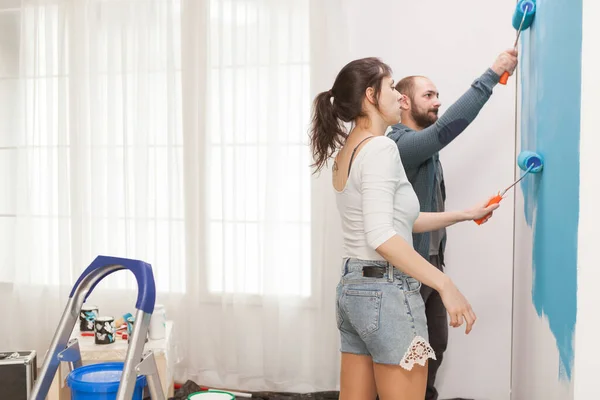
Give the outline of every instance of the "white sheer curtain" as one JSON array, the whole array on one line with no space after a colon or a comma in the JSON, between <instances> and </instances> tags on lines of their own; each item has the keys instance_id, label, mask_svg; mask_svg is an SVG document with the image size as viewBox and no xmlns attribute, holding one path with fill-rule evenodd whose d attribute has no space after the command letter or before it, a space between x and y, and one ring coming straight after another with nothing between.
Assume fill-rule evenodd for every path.
<instances>
[{"instance_id":1,"label":"white sheer curtain","mask_svg":"<svg viewBox=\"0 0 600 400\"><path fill-rule=\"evenodd\" d=\"M311 63L310 8L308 0L212 0L203 4L190 0L183 4L183 48L195 53L184 55L183 82L197 82L184 90L184 102L195 99L197 103L184 113L184 126L195 126L198 131L184 129L185 154L206 154L206 159L187 170L186 189L194 182L203 181L208 195L199 201L188 196L186 221L188 237L202 240L200 246L188 243L189 268L199 270L196 293L189 293L190 327L182 335L188 335L184 348L190 350L186 374L196 381L237 388L305 391L334 388L337 381L338 350L333 298L338 265L327 265L328 271L314 261L319 255L312 250L315 239L311 205L313 198L307 130L310 117L311 95ZM210 27L206 42L197 27L200 20ZM198 109L205 115L199 122ZM329 272L334 279L323 280Z\"/></svg>"},{"instance_id":2,"label":"white sheer curtain","mask_svg":"<svg viewBox=\"0 0 600 400\"><path fill-rule=\"evenodd\" d=\"M14 197L14 268L12 272L12 317L19 321L10 332L10 342L16 347L37 349L42 355L51 338L71 287L79 275L97 255L108 255L145 260L153 265L158 291L181 296L185 290L185 266L180 63L180 12L175 1L41 1L26 0L19 4L20 34L15 98L17 117L13 155L14 190L9 193ZM100 313L117 316L132 310L135 288L133 277L126 273L117 273L104 280L89 300L100 306Z\"/></svg>"},{"instance_id":3,"label":"white sheer curtain","mask_svg":"<svg viewBox=\"0 0 600 400\"><path fill-rule=\"evenodd\" d=\"M14 167L14 211L6 213L3 231L9 240L2 244L11 255L0 278L9 284L10 318L22 322L5 331L11 346L45 350L76 276L99 254L141 259L153 265L161 304L166 304L169 318L174 320L179 354L178 377L209 385L252 390L290 390L305 391L333 389L337 385L339 356L333 297L339 273L339 228L328 172L312 180L307 135L311 100L316 92L329 88L346 55L342 8L339 0L125 0L27 0L20 3L19 71L16 77L18 106L11 118L18 120L15 143L7 162ZM105 280L89 299L112 315L130 310L136 287L127 273L119 273Z\"/></svg>"}]
</instances>

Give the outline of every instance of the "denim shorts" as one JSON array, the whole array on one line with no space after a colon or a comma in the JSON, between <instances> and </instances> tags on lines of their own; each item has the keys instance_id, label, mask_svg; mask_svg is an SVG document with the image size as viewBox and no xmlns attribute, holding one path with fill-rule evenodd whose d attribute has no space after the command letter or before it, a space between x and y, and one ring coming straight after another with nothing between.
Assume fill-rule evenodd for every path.
<instances>
[{"instance_id":1,"label":"denim shorts","mask_svg":"<svg viewBox=\"0 0 600 400\"><path fill-rule=\"evenodd\" d=\"M420 293L421 283L415 279L395 268L385 261L370 261L354 259L344 259L341 278L337 287L336 302L337 325L341 335L341 352L371 356L375 363L399 365L410 371L415 364L423 366L429 358L435 359L435 354L429 343L424 303ZM381 277L363 277L363 267L375 267L384 273Z\"/></svg>"}]
</instances>

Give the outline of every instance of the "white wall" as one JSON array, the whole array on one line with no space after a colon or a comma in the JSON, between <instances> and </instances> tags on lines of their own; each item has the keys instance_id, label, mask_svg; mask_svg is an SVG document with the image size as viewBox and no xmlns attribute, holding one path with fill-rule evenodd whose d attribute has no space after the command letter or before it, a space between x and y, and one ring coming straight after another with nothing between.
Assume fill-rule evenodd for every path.
<instances>
[{"instance_id":1,"label":"white wall","mask_svg":"<svg viewBox=\"0 0 600 400\"><path fill-rule=\"evenodd\" d=\"M515 209L519 211L515 215L515 253L514 276L514 313L513 330L514 328L512 383L513 400L564 400L573 399L573 385L569 382L559 380L558 372L559 366L559 353L556 345L556 341L549 327L547 318L539 318L532 302L532 253L533 249L532 230L527 225L523 216L524 202L522 191L517 189ZM583 397L582 400L590 400L592 397Z\"/></svg>"},{"instance_id":2,"label":"white wall","mask_svg":"<svg viewBox=\"0 0 600 400\"><path fill-rule=\"evenodd\" d=\"M576 333L574 399L579 400L591 399L598 396L598 371L600 371L600 355L597 347L599 323L598 314L598 290L597 286L600 281L600 271L597 260L598 235L597 231L600 224L600 216L597 199L600 194L600 179L596 165L597 151L600 147L600 137L597 130L600 125L600 115L597 110L597 98L600 87L600 50L597 39L600 35L600 26L597 22L600 15L600 3L594 0L583 0L582 86L582 92L580 152L580 204L578 245L578 319Z\"/></svg>"},{"instance_id":3,"label":"white wall","mask_svg":"<svg viewBox=\"0 0 600 400\"><path fill-rule=\"evenodd\" d=\"M411 74L426 75L432 79L440 91L443 111L467 89L473 80L491 66L497 55L512 45L515 32L511 25L513 6L511 2L463 0L398 1L388 0L368 1L350 0L345 2L345 13L348 20L350 59L368 56L379 56L393 68L396 80ZM511 193L488 224L479 227L472 223L465 223L448 229L447 271L471 302L478 317L474 331L466 337L463 329L450 329L450 342L438 380L442 398L461 397L494 400L507 400L510 392L512 269L512 234L513 200ZM449 209L465 208L484 200L512 182L515 165L515 82L512 78L506 87L499 85L494 89L494 94L477 119L463 134L441 153L448 193L447 205Z\"/></svg>"},{"instance_id":4,"label":"white wall","mask_svg":"<svg viewBox=\"0 0 600 400\"><path fill-rule=\"evenodd\" d=\"M527 224L523 211L525 207L525 202L522 189L518 186L515 192L515 221L514 236L515 240L514 255L514 295L513 302L514 306L513 333L512 400L519 400L523 399L532 400L562 400L573 399L572 386L558 381L559 355L555 341L546 318L539 318L532 302L533 268L532 264L533 242L533 230ZM521 149L521 140L522 104L521 87L518 94L517 117L517 154L522 150L537 150L535 149ZM519 70L517 80L521 79L523 72ZM520 176L523 172L518 170L515 176ZM524 179L532 179L531 175Z\"/></svg>"},{"instance_id":5,"label":"white wall","mask_svg":"<svg viewBox=\"0 0 600 400\"><path fill-rule=\"evenodd\" d=\"M591 82L580 82L581 0L575 0L567 3L559 0L538 1L534 23L522 38L523 75L519 82L519 102L518 141L527 150L537 151L545 158L543 173L526 178L524 187L517 190L515 221L514 297L513 398L517 400L544 400L597 399L597 388L581 397L574 397L574 388L582 372L589 373L587 369L576 366L573 371L573 348L578 356L590 350L573 337L573 333L583 335L591 329L583 323L576 306L583 292L580 287L578 296L576 284L582 282L582 265L588 265L594 258L576 260L578 253L596 243L577 242L577 236L589 240L589 232L596 233L592 227L580 225L586 217L578 203L585 207L589 193L585 192L591 181L582 174L593 158L583 159L584 148L587 152L594 143L586 143L585 130L590 134L590 128L582 125L580 142L580 121L584 124L594 122L580 115L580 83L585 93ZM589 313L595 318L596 311L588 300ZM595 334L593 338L585 339L595 348ZM526 206L530 219L527 225L524 210ZM592 112L597 113L592 104L588 104ZM594 93L586 93L593 100ZM596 255L588 250L588 257ZM589 17L587 9L582 14Z\"/></svg>"}]
</instances>

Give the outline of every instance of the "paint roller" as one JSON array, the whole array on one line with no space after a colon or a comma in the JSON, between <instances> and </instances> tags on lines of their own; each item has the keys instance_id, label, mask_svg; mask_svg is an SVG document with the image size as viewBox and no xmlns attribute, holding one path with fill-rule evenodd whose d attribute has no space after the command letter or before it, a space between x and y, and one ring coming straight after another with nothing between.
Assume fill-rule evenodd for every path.
<instances>
[{"instance_id":1,"label":"paint roller","mask_svg":"<svg viewBox=\"0 0 600 400\"><path fill-rule=\"evenodd\" d=\"M517 158L517 164L521 170L526 171L523 175L509 186L488 201L486 207L500 202L505 194L510 189L523 179L528 173L539 173L543 168L543 158L537 153L530 151L522 151ZM489 214L475 221L478 225L482 224L488 216Z\"/></svg>"},{"instance_id":2,"label":"paint roller","mask_svg":"<svg viewBox=\"0 0 600 400\"><path fill-rule=\"evenodd\" d=\"M536 9L536 5L535 0L519 0L517 4L516 9L513 15L512 23L513 27L517 30L517 34L516 39L514 43L514 47L516 50L520 35L520 33L528 28L529 28L533 21ZM505 71L500 78L499 83L506 85L509 77L508 71Z\"/></svg>"}]
</instances>

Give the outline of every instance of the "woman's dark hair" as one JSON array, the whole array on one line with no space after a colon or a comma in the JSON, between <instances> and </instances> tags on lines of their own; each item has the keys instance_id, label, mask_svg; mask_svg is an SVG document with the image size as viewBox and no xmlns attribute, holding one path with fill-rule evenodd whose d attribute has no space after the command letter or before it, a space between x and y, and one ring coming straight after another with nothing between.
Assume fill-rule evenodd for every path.
<instances>
[{"instance_id":1,"label":"woman's dark hair","mask_svg":"<svg viewBox=\"0 0 600 400\"><path fill-rule=\"evenodd\" d=\"M332 88L319 94L314 100L310 134L311 149L314 161L313 167L316 167L315 173L319 171L338 148L342 146L347 134L342 122L351 122L365 116L362 105L367 88L372 87L375 92L375 100L376 102L381 90L381 84L384 77L391 76L392 71L390 67L377 58L371 57L352 61L342 68L336 78Z\"/></svg>"}]
</instances>

